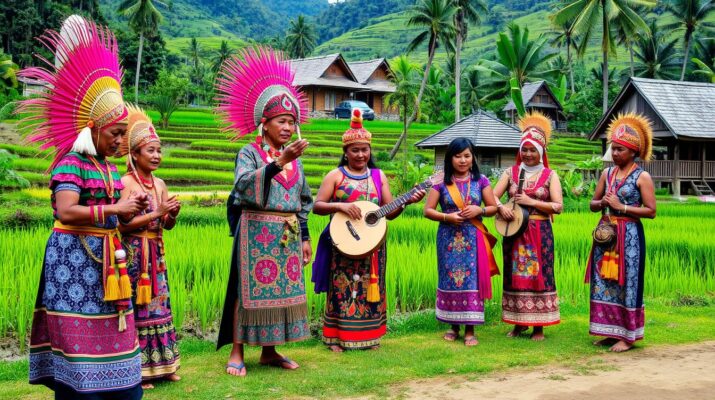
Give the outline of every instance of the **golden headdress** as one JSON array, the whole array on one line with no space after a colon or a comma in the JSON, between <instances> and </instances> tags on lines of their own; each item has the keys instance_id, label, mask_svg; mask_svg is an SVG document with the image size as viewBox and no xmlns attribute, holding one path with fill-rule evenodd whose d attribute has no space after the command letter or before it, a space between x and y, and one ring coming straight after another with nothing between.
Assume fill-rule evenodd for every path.
<instances>
[{"instance_id":1,"label":"golden headdress","mask_svg":"<svg viewBox=\"0 0 715 400\"><path fill-rule=\"evenodd\" d=\"M552 130L552 122L547 116L537 111L531 111L521 118L518 122L518 126L522 133L521 138L521 146L526 142L529 142L536 146L542 156L542 161L545 167L549 168L546 152L546 148L550 139ZM517 163L518 165L521 161L520 151L517 155Z\"/></svg>"},{"instance_id":2,"label":"golden headdress","mask_svg":"<svg viewBox=\"0 0 715 400\"><path fill-rule=\"evenodd\" d=\"M618 114L608 127L607 132L607 140L611 143L616 143L637 152L640 159L644 161L649 161L652 154L652 140L653 134L650 120L640 114L632 113Z\"/></svg>"},{"instance_id":3,"label":"golden headdress","mask_svg":"<svg viewBox=\"0 0 715 400\"><path fill-rule=\"evenodd\" d=\"M133 150L137 149L150 142L160 142L160 139L153 125L150 117L139 107L135 105L127 103L128 115L128 122L126 133L118 151L118 156L125 156Z\"/></svg>"}]
</instances>

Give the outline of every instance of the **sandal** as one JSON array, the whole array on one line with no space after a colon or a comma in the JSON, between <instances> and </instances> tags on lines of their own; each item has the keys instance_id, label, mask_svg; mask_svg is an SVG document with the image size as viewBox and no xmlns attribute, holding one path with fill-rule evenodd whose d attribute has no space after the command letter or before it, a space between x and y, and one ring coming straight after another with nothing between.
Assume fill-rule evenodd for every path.
<instances>
[{"instance_id":1,"label":"sandal","mask_svg":"<svg viewBox=\"0 0 715 400\"><path fill-rule=\"evenodd\" d=\"M471 347L475 346L479 344L478 339L473 335L469 336L465 336L464 341L465 346L470 347Z\"/></svg>"},{"instance_id":2,"label":"sandal","mask_svg":"<svg viewBox=\"0 0 715 400\"><path fill-rule=\"evenodd\" d=\"M241 370L245 370L245 366L244 362L237 363L233 362L228 362L226 365L227 370L227 374L234 376L244 376L247 374L241 374ZM229 373L227 368L232 368L236 369L239 373L238 375L234 375Z\"/></svg>"},{"instance_id":3,"label":"sandal","mask_svg":"<svg viewBox=\"0 0 715 400\"><path fill-rule=\"evenodd\" d=\"M284 369L293 370L298 368L297 364L287 357L283 356L282 357L273 359L268 361L261 361L260 364L262 365L266 365L274 367L279 367ZM290 367L286 367L285 364L292 366Z\"/></svg>"},{"instance_id":4,"label":"sandal","mask_svg":"<svg viewBox=\"0 0 715 400\"><path fill-rule=\"evenodd\" d=\"M459 333L454 331L450 329L443 335L443 339L449 342L453 342L459 337Z\"/></svg>"}]
</instances>

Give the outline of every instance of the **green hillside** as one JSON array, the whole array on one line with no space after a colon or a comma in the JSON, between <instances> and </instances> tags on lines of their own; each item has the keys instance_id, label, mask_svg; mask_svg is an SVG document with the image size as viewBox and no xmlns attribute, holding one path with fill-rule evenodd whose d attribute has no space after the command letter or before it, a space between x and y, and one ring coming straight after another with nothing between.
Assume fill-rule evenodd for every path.
<instances>
[{"instance_id":1,"label":"green hillside","mask_svg":"<svg viewBox=\"0 0 715 400\"><path fill-rule=\"evenodd\" d=\"M253 137L248 136L236 141L231 140L230 135L221 131L215 117L210 111L177 111L172 118L169 128L158 130L162 139L164 156L161 169L157 175L166 181L172 191L186 192L229 191L233 180L233 164L236 154L241 147L252 141ZM313 120L302 126L303 137L311 143L302 161L311 187L316 191L324 175L336 166L342 152L342 133L348 125L346 120ZM48 177L44 174L51 164L47 153L38 153L37 148L23 145L0 143L0 148L21 156L13 162L15 169L35 186L46 187ZM365 127L373 133L373 150L380 166L389 177L400 174L402 151L394 162L379 161L384 158L400 134L402 128L400 122L376 121L365 121ZM589 159L600 151L600 145L577 136L556 136L549 149L549 155L552 165L557 168L565 168L569 163ZM410 129L409 140L411 144L442 129L441 125L414 123ZM433 163L433 152L429 150L418 150L410 146L410 157L419 156ZM124 171L123 161L119 160L115 163ZM159 116L154 112L149 112L156 121Z\"/></svg>"}]
</instances>

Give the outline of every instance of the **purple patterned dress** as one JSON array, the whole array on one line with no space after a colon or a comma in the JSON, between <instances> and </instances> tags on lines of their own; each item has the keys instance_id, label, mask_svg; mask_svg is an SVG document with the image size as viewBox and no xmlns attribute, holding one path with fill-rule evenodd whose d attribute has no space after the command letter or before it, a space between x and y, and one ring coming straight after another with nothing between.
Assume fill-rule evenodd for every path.
<instances>
[{"instance_id":1,"label":"purple patterned dress","mask_svg":"<svg viewBox=\"0 0 715 400\"><path fill-rule=\"evenodd\" d=\"M484 323L484 302L479 290L479 277L478 268L489 268L489 265L478 265L477 251L478 247L478 230L469 220L459 225L456 225L440 221L437 233L438 282L436 304L436 317L439 321L451 324L458 324L475 325ZM489 186L489 180L482 174L477 182L470 178L463 180L453 179L462 196L465 205L482 205L482 189ZM443 213L452 213L460 211L443 183L434 187L440 194L439 204Z\"/></svg>"},{"instance_id":2,"label":"purple patterned dress","mask_svg":"<svg viewBox=\"0 0 715 400\"><path fill-rule=\"evenodd\" d=\"M47 243L31 331L29 363L29 381L34 384L44 384L53 389L58 397L77 398L93 395L101 396L101 392L112 392L118 398L135 398L141 395L141 361L130 301L104 302L103 268L102 257L105 243L101 237L75 233L57 224ZM63 157L53 170L50 185L52 192L52 204L57 222L56 193L63 191L72 191L79 194L79 204L83 206L115 204L123 187L115 166L104 160L98 159L99 164L110 171L115 190L113 198L109 196L102 174L84 155L72 152ZM118 306L127 307L126 330L120 332ZM117 216L109 216L104 225L86 226L109 229L117 227Z\"/></svg>"},{"instance_id":3,"label":"purple patterned dress","mask_svg":"<svg viewBox=\"0 0 715 400\"><path fill-rule=\"evenodd\" d=\"M141 351L142 365L142 379L148 380L170 375L176 372L180 366L180 356L171 309L168 281L163 251L162 228L158 217L146 227L131 233L125 234L124 238L130 247L132 257L128 272L132 281L134 297L136 299L137 285L141 275L144 262L150 278L152 295L150 305L134 305L135 322ZM142 214L151 213L156 207L150 193L150 205Z\"/></svg>"},{"instance_id":4,"label":"purple patterned dress","mask_svg":"<svg viewBox=\"0 0 715 400\"><path fill-rule=\"evenodd\" d=\"M590 293L590 334L623 340L629 343L642 339L644 335L645 313L643 299L644 276L646 251L643 227L640 219L625 218L618 224L624 227L619 230L618 241L624 252L618 256L623 259L625 275L623 285L617 280L608 280L601 277L598 266L604 254L604 247L593 245L589 274L591 284ZM615 181L616 185L620 185L617 194L620 201L630 207L639 207L642 203L641 194L636 182L643 171L639 166L626 178L625 182ZM619 213L615 213L616 218L623 218Z\"/></svg>"}]
</instances>

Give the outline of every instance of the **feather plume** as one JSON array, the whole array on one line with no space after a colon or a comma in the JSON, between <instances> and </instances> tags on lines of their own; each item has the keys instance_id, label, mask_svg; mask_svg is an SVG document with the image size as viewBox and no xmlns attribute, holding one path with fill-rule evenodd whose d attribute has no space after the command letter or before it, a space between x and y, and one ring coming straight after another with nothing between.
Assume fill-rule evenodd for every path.
<instances>
[{"instance_id":1,"label":"feather plume","mask_svg":"<svg viewBox=\"0 0 715 400\"><path fill-rule=\"evenodd\" d=\"M607 141L612 142L614 133L618 130L618 128L625 125L635 131L638 136L633 139L636 139L639 150L638 155L641 160L646 161L650 161L652 154L652 140L653 136L652 127L650 120L644 116L631 112L630 113L620 114L610 123L607 129Z\"/></svg>"}]
</instances>

